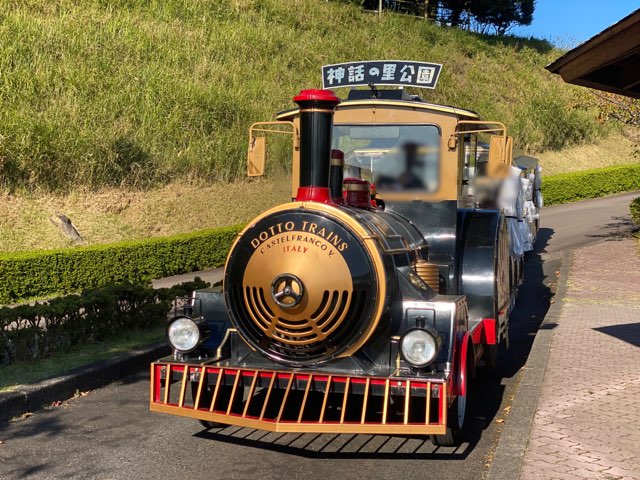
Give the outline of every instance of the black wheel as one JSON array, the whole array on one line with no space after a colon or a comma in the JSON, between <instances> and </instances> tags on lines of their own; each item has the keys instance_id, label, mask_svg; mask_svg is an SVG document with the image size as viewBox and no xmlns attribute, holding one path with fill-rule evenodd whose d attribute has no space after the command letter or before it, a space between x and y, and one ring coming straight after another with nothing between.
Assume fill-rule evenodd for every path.
<instances>
[{"instance_id":1,"label":"black wheel","mask_svg":"<svg viewBox=\"0 0 640 480\"><path fill-rule=\"evenodd\" d=\"M483 345L484 350L483 357L484 362L486 370L492 373L496 371L498 365L499 357L499 344L495 344L493 345Z\"/></svg>"},{"instance_id":2,"label":"black wheel","mask_svg":"<svg viewBox=\"0 0 640 480\"><path fill-rule=\"evenodd\" d=\"M220 428L224 428L228 425L222 423L209 421L205 420L198 420L201 425L205 428L209 430L209 429Z\"/></svg>"},{"instance_id":3,"label":"black wheel","mask_svg":"<svg viewBox=\"0 0 640 480\"><path fill-rule=\"evenodd\" d=\"M462 396L458 396L449 409L448 414L448 424L445 434L437 435L431 435L430 438L432 443L437 446L457 446L464 441L464 429L466 421L467 411L467 395Z\"/></svg>"},{"instance_id":4,"label":"black wheel","mask_svg":"<svg viewBox=\"0 0 640 480\"><path fill-rule=\"evenodd\" d=\"M466 428L468 425L468 414L470 403L470 397L469 378L471 374L472 362L468 356L467 361L467 373L463 380L465 384L465 395L458 395L448 410L446 434L437 435L430 435L430 439L433 444L437 446L458 446L463 442L466 436ZM473 355L471 350L467 353L472 359Z\"/></svg>"}]
</instances>

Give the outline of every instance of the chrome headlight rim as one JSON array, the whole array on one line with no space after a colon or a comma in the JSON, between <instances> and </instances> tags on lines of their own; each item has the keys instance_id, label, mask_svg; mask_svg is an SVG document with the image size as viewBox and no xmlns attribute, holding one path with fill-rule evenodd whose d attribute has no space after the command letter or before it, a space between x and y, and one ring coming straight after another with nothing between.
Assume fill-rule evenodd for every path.
<instances>
[{"instance_id":1,"label":"chrome headlight rim","mask_svg":"<svg viewBox=\"0 0 640 480\"><path fill-rule=\"evenodd\" d=\"M180 315L171 319L168 324L166 330L166 340L172 349L182 354L191 353L206 341L208 337L208 332L205 328L201 319L195 319L185 315ZM192 333L198 333L195 342L191 342L187 347L177 345L172 339L172 327L174 327L176 323L182 321L190 322L192 325Z\"/></svg>"},{"instance_id":2,"label":"chrome headlight rim","mask_svg":"<svg viewBox=\"0 0 640 480\"><path fill-rule=\"evenodd\" d=\"M409 329L401 336L399 344L399 351L403 359L410 365L415 368L423 368L428 366L434 362L440 350L441 344L441 338L438 333L426 328L415 327ZM416 332L428 335L433 341L433 354L424 362L419 363L412 360L405 353L405 342L409 341L410 335Z\"/></svg>"}]
</instances>

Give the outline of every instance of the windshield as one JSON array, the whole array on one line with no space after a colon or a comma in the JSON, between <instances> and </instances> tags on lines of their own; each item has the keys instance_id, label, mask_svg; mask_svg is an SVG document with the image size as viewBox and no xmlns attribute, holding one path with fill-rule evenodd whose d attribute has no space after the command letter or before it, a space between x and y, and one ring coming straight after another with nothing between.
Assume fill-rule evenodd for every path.
<instances>
[{"instance_id":1,"label":"windshield","mask_svg":"<svg viewBox=\"0 0 640 480\"><path fill-rule=\"evenodd\" d=\"M345 177L357 177L373 182L379 192L390 191L425 191L429 192L437 190L439 174L438 163L440 140L440 131L435 125L335 125L333 132L333 148L342 150L345 155Z\"/></svg>"}]
</instances>

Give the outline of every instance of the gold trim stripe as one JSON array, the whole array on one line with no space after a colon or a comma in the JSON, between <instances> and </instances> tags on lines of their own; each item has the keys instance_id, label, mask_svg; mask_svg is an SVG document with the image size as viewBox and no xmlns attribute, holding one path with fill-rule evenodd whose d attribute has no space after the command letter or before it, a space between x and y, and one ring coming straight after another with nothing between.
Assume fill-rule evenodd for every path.
<instances>
[{"instance_id":1,"label":"gold trim stripe","mask_svg":"<svg viewBox=\"0 0 640 480\"><path fill-rule=\"evenodd\" d=\"M294 377L294 373L292 372L291 372L287 385L284 396L282 402L280 410L276 419L276 422L280 422L283 413L285 408L288 397L290 392Z\"/></svg>"},{"instance_id":2,"label":"gold trim stripe","mask_svg":"<svg viewBox=\"0 0 640 480\"><path fill-rule=\"evenodd\" d=\"M213 412L220 388L221 381L224 375L225 374L224 369L221 368L218 373L218 378L217 378L214 392L209 410L211 412Z\"/></svg>"},{"instance_id":3,"label":"gold trim stripe","mask_svg":"<svg viewBox=\"0 0 640 480\"><path fill-rule=\"evenodd\" d=\"M347 376L347 379L345 383L345 388L343 398L341 414L340 420L340 424L343 424L346 412L348 397L351 378Z\"/></svg>"},{"instance_id":4,"label":"gold trim stripe","mask_svg":"<svg viewBox=\"0 0 640 480\"><path fill-rule=\"evenodd\" d=\"M263 420L267 407L270 398L277 373L273 371L271 378L263 406L259 419L261 421Z\"/></svg>"},{"instance_id":5,"label":"gold trim stripe","mask_svg":"<svg viewBox=\"0 0 640 480\"><path fill-rule=\"evenodd\" d=\"M169 399L170 386L171 380L171 372L172 364L167 364L166 367L165 391L164 396L164 404L167 404Z\"/></svg>"},{"instance_id":6,"label":"gold trim stripe","mask_svg":"<svg viewBox=\"0 0 640 480\"><path fill-rule=\"evenodd\" d=\"M440 385L440 399L439 399L442 406L442 423L445 427L447 424L448 407L447 396L447 390L444 385Z\"/></svg>"},{"instance_id":7,"label":"gold trim stripe","mask_svg":"<svg viewBox=\"0 0 640 480\"><path fill-rule=\"evenodd\" d=\"M364 424L365 422L366 417L368 400L370 384L370 378L367 378L365 384L365 390L364 394L362 411L361 420L361 424Z\"/></svg>"},{"instance_id":8,"label":"gold trim stripe","mask_svg":"<svg viewBox=\"0 0 640 480\"><path fill-rule=\"evenodd\" d=\"M156 365L152 363L150 366L150 402L153 402L155 398L156 391L155 390L156 386L155 377L155 371Z\"/></svg>"},{"instance_id":9,"label":"gold trim stripe","mask_svg":"<svg viewBox=\"0 0 640 480\"><path fill-rule=\"evenodd\" d=\"M196 397L194 403L194 410L198 408L200 402L201 394L206 375L206 368L202 367L200 374L200 380L198 386Z\"/></svg>"},{"instance_id":10,"label":"gold trim stripe","mask_svg":"<svg viewBox=\"0 0 640 480\"><path fill-rule=\"evenodd\" d=\"M385 387L383 400L383 404L382 423L383 425L387 423L388 404L389 398L390 380L386 379L385 383Z\"/></svg>"},{"instance_id":11,"label":"gold trim stripe","mask_svg":"<svg viewBox=\"0 0 640 480\"><path fill-rule=\"evenodd\" d=\"M310 389L313 379L313 374L310 374L308 378L306 387L301 406L300 408L300 412L298 418L298 423L301 423L303 416Z\"/></svg>"},{"instance_id":12,"label":"gold trim stripe","mask_svg":"<svg viewBox=\"0 0 640 480\"><path fill-rule=\"evenodd\" d=\"M404 417L404 425L408 424L409 416L410 401L411 389L411 384L410 380L407 380L405 386L405 396Z\"/></svg>"},{"instance_id":13,"label":"gold trim stripe","mask_svg":"<svg viewBox=\"0 0 640 480\"><path fill-rule=\"evenodd\" d=\"M250 388L245 405L242 416L244 417L246 416L252 399L255 391L255 388L259 374L259 371L256 370L253 377Z\"/></svg>"},{"instance_id":14,"label":"gold trim stripe","mask_svg":"<svg viewBox=\"0 0 640 480\"><path fill-rule=\"evenodd\" d=\"M318 423L322 423L324 419L324 415L328 398L332 379L332 375L329 375L327 378L325 390L325 394L324 396Z\"/></svg>"},{"instance_id":15,"label":"gold trim stripe","mask_svg":"<svg viewBox=\"0 0 640 480\"><path fill-rule=\"evenodd\" d=\"M189 366L185 365L183 372L180 394L178 405L180 407L184 406L184 401L187 383L188 374L189 370Z\"/></svg>"},{"instance_id":16,"label":"gold trim stripe","mask_svg":"<svg viewBox=\"0 0 640 480\"><path fill-rule=\"evenodd\" d=\"M334 110L332 109L312 108L309 108L305 109L298 109L299 113L327 113L334 114Z\"/></svg>"},{"instance_id":17,"label":"gold trim stripe","mask_svg":"<svg viewBox=\"0 0 640 480\"><path fill-rule=\"evenodd\" d=\"M242 374L242 372L239 368L236 372L236 377L235 377L233 385L231 394L229 399L229 403L226 412L228 416L231 412L232 407L234 402L238 384L240 378Z\"/></svg>"},{"instance_id":18,"label":"gold trim stripe","mask_svg":"<svg viewBox=\"0 0 640 480\"><path fill-rule=\"evenodd\" d=\"M355 191L366 192L370 192L370 185L357 183L345 183L344 186L344 190L347 191Z\"/></svg>"},{"instance_id":19,"label":"gold trim stripe","mask_svg":"<svg viewBox=\"0 0 640 480\"><path fill-rule=\"evenodd\" d=\"M425 424L428 425L430 424L430 418L431 396L431 382L427 382L426 404Z\"/></svg>"},{"instance_id":20,"label":"gold trim stripe","mask_svg":"<svg viewBox=\"0 0 640 480\"><path fill-rule=\"evenodd\" d=\"M166 405L159 403L150 403L151 411L229 424L250 428L282 433L301 433L305 432L312 433L334 433L338 434L347 433L356 434L415 435L446 434L446 426L441 424L426 425L421 423L417 424L390 423L385 425L378 423L365 424L355 423L322 423L310 422L306 423L263 421L252 418L245 418L238 416L228 416L220 413L201 411L196 412L191 409L182 408L172 405Z\"/></svg>"}]
</instances>

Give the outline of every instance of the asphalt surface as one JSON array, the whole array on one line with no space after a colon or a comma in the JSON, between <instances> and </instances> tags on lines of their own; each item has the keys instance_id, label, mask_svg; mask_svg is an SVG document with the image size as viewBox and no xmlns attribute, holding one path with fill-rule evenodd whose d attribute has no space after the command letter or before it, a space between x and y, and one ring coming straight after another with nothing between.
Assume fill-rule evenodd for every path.
<instances>
[{"instance_id":1,"label":"asphalt surface","mask_svg":"<svg viewBox=\"0 0 640 480\"><path fill-rule=\"evenodd\" d=\"M400 436L280 434L230 427L224 429L204 430L196 421L148 412L148 378L145 372L0 427L0 478L123 478L219 478L228 479L263 478L392 478L477 479L485 474L498 439L503 419L517 388L521 368L525 363L538 326L549 308L561 257L552 253L617 236L629 230L628 203L637 194L620 196L545 209L536 251L527 256L526 281L521 288L515 311L511 316L510 349L501 353L501 365L496 376L485 375L476 383L476 402L471 407L472 424L470 441L457 448L436 448L427 439Z\"/></svg>"},{"instance_id":2,"label":"asphalt surface","mask_svg":"<svg viewBox=\"0 0 640 480\"><path fill-rule=\"evenodd\" d=\"M598 199L594 199L562 205L552 206L543 208L542 217L541 234L550 236L549 244L541 251L545 253L557 252L568 249L573 249L599 241L624 235L632 228L629 212L629 205L632 200L640 195L640 191Z\"/></svg>"}]
</instances>

